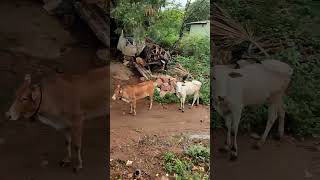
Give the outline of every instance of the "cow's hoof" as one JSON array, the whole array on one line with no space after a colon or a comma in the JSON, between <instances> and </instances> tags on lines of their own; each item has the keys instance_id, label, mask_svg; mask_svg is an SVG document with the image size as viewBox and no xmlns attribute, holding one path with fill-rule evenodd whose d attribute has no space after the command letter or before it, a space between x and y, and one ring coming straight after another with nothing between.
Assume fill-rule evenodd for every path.
<instances>
[{"instance_id":1,"label":"cow's hoof","mask_svg":"<svg viewBox=\"0 0 320 180\"><path fill-rule=\"evenodd\" d=\"M77 167L73 167L73 172L77 174L78 173L83 169L83 168L79 166Z\"/></svg>"},{"instance_id":2,"label":"cow's hoof","mask_svg":"<svg viewBox=\"0 0 320 180\"><path fill-rule=\"evenodd\" d=\"M183 113L186 111L182 110Z\"/></svg>"},{"instance_id":3,"label":"cow's hoof","mask_svg":"<svg viewBox=\"0 0 320 180\"><path fill-rule=\"evenodd\" d=\"M258 142L253 145L253 149L258 150L260 150L262 146L262 143L260 141Z\"/></svg>"},{"instance_id":4,"label":"cow's hoof","mask_svg":"<svg viewBox=\"0 0 320 180\"><path fill-rule=\"evenodd\" d=\"M232 161L236 161L238 158L237 153L235 152L231 152L229 160Z\"/></svg>"},{"instance_id":5,"label":"cow's hoof","mask_svg":"<svg viewBox=\"0 0 320 180\"><path fill-rule=\"evenodd\" d=\"M62 160L62 162L61 160L59 164L60 166L61 167L67 167L71 165L71 161Z\"/></svg>"}]
</instances>

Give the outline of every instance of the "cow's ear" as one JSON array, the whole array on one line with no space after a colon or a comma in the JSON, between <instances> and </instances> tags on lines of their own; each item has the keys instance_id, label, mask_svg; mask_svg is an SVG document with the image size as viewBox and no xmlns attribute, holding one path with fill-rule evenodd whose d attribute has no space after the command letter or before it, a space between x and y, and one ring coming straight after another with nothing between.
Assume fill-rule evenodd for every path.
<instances>
[{"instance_id":1,"label":"cow's ear","mask_svg":"<svg viewBox=\"0 0 320 180\"><path fill-rule=\"evenodd\" d=\"M25 82L26 82L30 84L31 82L31 75L30 74L26 74L24 78Z\"/></svg>"},{"instance_id":2,"label":"cow's ear","mask_svg":"<svg viewBox=\"0 0 320 180\"><path fill-rule=\"evenodd\" d=\"M234 78L243 77L243 75L239 73L235 72L232 72L228 74L231 78Z\"/></svg>"}]
</instances>

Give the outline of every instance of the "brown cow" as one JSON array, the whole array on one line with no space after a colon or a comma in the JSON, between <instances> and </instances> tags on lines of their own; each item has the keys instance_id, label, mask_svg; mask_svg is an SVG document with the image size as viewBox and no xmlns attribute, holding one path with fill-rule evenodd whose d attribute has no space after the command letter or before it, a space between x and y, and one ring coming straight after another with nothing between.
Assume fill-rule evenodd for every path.
<instances>
[{"instance_id":1,"label":"brown cow","mask_svg":"<svg viewBox=\"0 0 320 180\"><path fill-rule=\"evenodd\" d=\"M72 146L77 154L77 162L74 169L77 173L82 167L82 159L81 152L83 125L85 119L89 119L102 116L107 114L107 96L108 92L107 83L107 67L99 68L80 75L68 75L62 74L42 79L39 83L36 84L32 82L30 75L26 75L23 83L17 91L15 99L6 115L11 120L17 120L23 118L36 118L42 122L59 130L64 130L67 143L67 152L66 157L61 161L61 166L65 166L71 163L72 153Z\"/></svg>"},{"instance_id":2,"label":"brown cow","mask_svg":"<svg viewBox=\"0 0 320 180\"><path fill-rule=\"evenodd\" d=\"M128 85L124 87L122 87L119 85L117 85L117 87L114 92L114 94L112 97L113 100L120 99L118 100L122 100L125 102L130 103L130 113L133 113L133 115L136 115L136 100L142 99L146 97L149 97L150 99L150 103L149 110L151 110L153 101L154 89L154 82L150 80L151 81L147 81L134 85Z\"/></svg>"}]
</instances>

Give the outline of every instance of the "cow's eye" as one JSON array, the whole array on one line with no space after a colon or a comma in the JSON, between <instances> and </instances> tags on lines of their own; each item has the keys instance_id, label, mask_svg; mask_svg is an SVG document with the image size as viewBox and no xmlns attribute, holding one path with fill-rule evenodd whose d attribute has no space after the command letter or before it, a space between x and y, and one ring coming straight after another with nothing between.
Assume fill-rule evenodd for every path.
<instances>
[{"instance_id":1,"label":"cow's eye","mask_svg":"<svg viewBox=\"0 0 320 180\"><path fill-rule=\"evenodd\" d=\"M23 100L21 101L27 101L29 99L25 97L21 99Z\"/></svg>"}]
</instances>

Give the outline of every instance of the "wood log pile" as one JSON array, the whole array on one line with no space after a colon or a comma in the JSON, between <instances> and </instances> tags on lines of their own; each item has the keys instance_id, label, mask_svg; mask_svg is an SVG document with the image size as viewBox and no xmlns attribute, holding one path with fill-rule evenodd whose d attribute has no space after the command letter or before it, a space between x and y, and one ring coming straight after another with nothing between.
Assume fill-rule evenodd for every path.
<instances>
[{"instance_id":1,"label":"wood log pile","mask_svg":"<svg viewBox=\"0 0 320 180\"><path fill-rule=\"evenodd\" d=\"M140 55L146 62L147 67L148 66L156 64L157 65L161 66L161 67L163 70L167 68L167 64L170 62L171 58L170 53L166 51L166 50L155 43L150 39L148 38L145 39L146 46Z\"/></svg>"}]
</instances>

